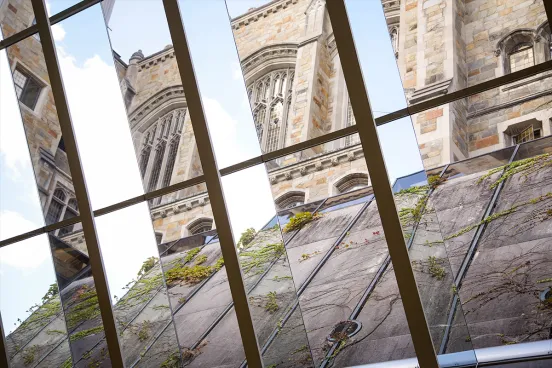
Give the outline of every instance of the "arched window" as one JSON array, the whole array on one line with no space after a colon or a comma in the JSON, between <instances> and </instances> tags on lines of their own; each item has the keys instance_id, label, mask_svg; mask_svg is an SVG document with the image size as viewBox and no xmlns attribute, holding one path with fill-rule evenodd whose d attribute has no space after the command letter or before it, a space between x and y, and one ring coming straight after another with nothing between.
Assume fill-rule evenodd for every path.
<instances>
[{"instance_id":1,"label":"arched window","mask_svg":"<svg viewBox=\"0 0 552 368\"><path fill-rule=\"evenodd\" d=\"M277 207L277 210L281 210L295 207L304 204L305 200L305 195L303 192L293 191L292 192L288 192L284 194L275 200L275 203Z\"/></svg>"},{"instance_id":2,"label":"arched window","mask_svg":"<svg viewBox=\"0 0 552 368\"><path fill-rule=\"evenodd\" d=\"M178 147L184 124L184 120L186 113L186 109L182 108L169 112L161 117L144 132L139 163L139 167L142 177L147 183L147 190L152 191L169 185L176 161L178 151ZM154 156L150 163L150 157L153 151Z\"/></svg>"},{"instance_id":3,"label":"arched window","mask_svg":"<svg viewBox=\"0 0 552 368\"><path fill-rule=\"evenodd\" d=\"M502 57L502 62L505 74L515 72L526 68L535 65L535 34L533 30L529 29L519 29L503 37L497 44L496 55Z\"/></svg>"},{"instance_id":4,"label":"arched window","mask_svg":"<svg viewBox=\"0 0 552 368\"><path fill-rule=\"evenodd\" d=\"M534 65L534 58L533 45L528 43L522 43L513 48L513 50L509 53L508 58L510 68L510 72L515 72L526 68Z\"/></svg>"},{"instance_id":5,"label":"arched window","mask_svg":"<svg viewBox=\"0 0 552 368\"><path fill-rule=\"evenodd\" d=\"M289 108L291 100L294 71L287 68L272 71L264 75L251 83L248 87L248 94L253 111L253 117L258 138L263 152L270 152L282 147L285 136L285 130L289 114Z\"/></svg>"},{"instance_id":6,"label":"arched window","mask_svg":"<svg viewBox=\"0 0 552 368\"><path fill-rule=\"evenodd\" d=\"M70 198L65 209L65 214L64 212L63 220L67 220L75 217L78 216L78 204L76 199L74 198ZM70 233L73 231L74 225L69 225L59 230L58 235L60 237Z\"/></svg>"},{"instance_id":7,"label":"arched window","mask_svg":"<svg viewBox=\"0 0 552 368\"><path fill-rule=\"evenodd\" d=\"M191 236L192 235L199 234L205 232L206 232L212 229L213 220L208 218L201 218L199 219L194 221L188 226L188 230Z\"/></svg>"},{"instance_id":8,"label":"arched window","mask_svg":"<svg viewBox=\"0 0 552 368\"><path fill-rule=\"evenodd\" d=\"M363 173L353 173L348 175L347 175L336 182L335 186L339 193L344 193L356 190L368 186L369 182L367 174Z\"/></svg>"},{"instance_id":9,"label":"arched window","mask_svg":"<svg viewBox=\"0 0 552 368\"><path fill-rule=\"evenodd\" d=\"M62 214L65 206L66 196L65 192L59 188L54 191L46 217L46 224L49 225L59 221Z\"/></svg>"}]
</instances>

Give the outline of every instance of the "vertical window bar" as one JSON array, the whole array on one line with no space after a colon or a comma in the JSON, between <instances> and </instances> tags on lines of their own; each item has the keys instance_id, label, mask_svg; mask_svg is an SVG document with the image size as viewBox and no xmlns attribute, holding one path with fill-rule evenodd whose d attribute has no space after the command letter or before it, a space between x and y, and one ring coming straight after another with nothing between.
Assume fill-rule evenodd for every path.
<instances>
[{"instance_id":1,"label":"vertical window bar","mask_svg":"<svg viewBox=\"0 0 552 368\"><path fill-rule=\"evenodd\" d=\"M33 9L36 19L50 82L65 145L74 187L80 213L84 236L88 249L93 278L96 286L97 296L110 358L113 367L124 367L115 321L111 304L109 288L102 259L92 210L76 142L67 101L61 75L49 20L46 11L44 0L32 0Z\"/></svg>"},{"instance_id":2,"label":"vertical window bar","mask_svg":"<svg viewBox=\"0 0 552 368\"><path fill-rule=\"evenodd\" d=\"M351 103L356 120L361 121L357 126L381 219L398 286L419 365L425 368L439 368L430 333L415 280L396 207L385 164L361 69L359 63L345 6L344 0L333 0L326 3L343 69L345 80L350 96Z\"/></svg>"},{"instance_id":3,"label":"vertical window bar","mask_svg":"<svg viewBox=\"0 0 552 368\"><path fill-rule=\"evenodd\" d=\"M238 258L222 189L221 181L204 113L193 66L177 0L163 0L163 2L179 70L185 93L192 124L197 143L198 152L203 167L205 180L210 199L214 218L220 242L239 328L247 361L249 367L255 368L263 366L257 338L254 329Z\"/></svg>"}]
</instances>

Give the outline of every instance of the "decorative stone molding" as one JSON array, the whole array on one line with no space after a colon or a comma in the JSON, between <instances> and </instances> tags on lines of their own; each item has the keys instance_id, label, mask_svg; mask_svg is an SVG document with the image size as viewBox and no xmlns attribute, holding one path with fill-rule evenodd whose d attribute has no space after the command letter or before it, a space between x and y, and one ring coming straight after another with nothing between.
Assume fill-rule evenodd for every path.
<instances>
[{"instance_id":1,"label":"decorative stone molding","mask_svg":"<svg viewBox=\"0 0 552 368\"><path fill-rule=\"evenodd\" d=\"M140 121L149 114L157 109L169 100L181 99L186 106L186 103L183 87L182 85L178 85L163 89L140 105L130 113L129 117L131 130L134 131L134 129Z\"/></svg>"},{"instance_id":2,"label":"decorative stone molding","mask_svg":"<svg viewBox=\"0 0 552 368\"><path fill-rule=\"evenodd\" d=\"M184 212L188 211L194 208L207 205L209 202L209 198L207 192L203 192L190 197L186 198L167 204L160 205L151 209L151 216L153 220L164 218Z\"/></svg>"},{"instance_id":3,"label":"decorative stone molding","mask_svg":"<svg viewBox=\"0 0 552 368\"><path fill-rule=\"evenodd\" d=\"M249 84L253 79L258 78L260 73L265 73L274 68L294 66L296 61L298 45L294 43L283 43L274 45L266 46L245 57L241 63L242 69L247 84Z\"/></svg>"},{"instance_id":4,"label":"decorative stone molding","mask_svg":"<svg viewBox=\"0 0 552 368\"><path fill-rule=\"evenodd\" d=\"M532 100L538 98L549 95L552 95L552 89L546 89L546 90L536 93L520 98L509 101L501 104L497 104L490 107L471 112L470 111L466 119L470 119L484 115L513 106L519 105Z\"/></svg>"},{"instance_id":5,"label":"decorative stone molding","mask_svg":"<svg viewBox=\"0 0 552 368\"><path fill-rule=\"evenodd\" d=\"M246 13L231 20L231 25L232 29L237 29L241 27L257 21L281 10L285 9L289 6L298 3L299 0L276 0L254 9Z\"/></svg>"},{"instance_id":6,"label":"decorative stone molding","mask_svg":"<svg viewBox=\"0 0 552 368\"><path fill-rule=\"evenodd\" d=\"M357 143L357 145L347 147L346 149L341 149L321 154L295 164L273 170L269 172L269 179L271 184L275 184L279 182L291 180L308 174L328 168L333 167L346 162L361 159L364 155L361 145Z\"/></svg>"},{"instance_id":7,"label":"decorative stone molding","mask_svg":"<svg viewBox=\"0 0 552 368\"><path fill-rule=\"evenodd\" d=\"M175 57L174 48L171 46L167 46L166 48L149 56L142 59L138 62L138 72L140 72L153 66ZM136 56L133 53L133 57L131 59Z\"/></svg>"},{"instance_id":8,"label":"decorative stone molding","mask_svg":"<svg viewBox=\"0 0 552 368\"><path fill-rule=\"evenodd\" d=\"M421 102L428 99L444 95L446 95L450 86L452 82L452 79L437 82L426 86L419 89L415 90L409 100L409 104L413 104Z\"/></svg>"},{"instance_id":9,"label":"decorative stone molding","mask_svg":"<svg viewBox=\"0 0 552 368\"><path fill-rule=\"evenodd\" d=\"M504 53L508 53L511 48L516 45L522 43L528 42L533 43L535 36L535 32L531 29L518 29L506 35L499 40L496 47L495 52L495 56L499 56Z\"/></svg>"}]
</instances>

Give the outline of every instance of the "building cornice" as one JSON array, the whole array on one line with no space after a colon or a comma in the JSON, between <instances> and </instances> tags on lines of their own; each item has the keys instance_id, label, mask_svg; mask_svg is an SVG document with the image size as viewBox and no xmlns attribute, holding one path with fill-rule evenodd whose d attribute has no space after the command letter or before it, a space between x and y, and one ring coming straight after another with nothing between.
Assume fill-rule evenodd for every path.
<instances>
[{"instance_id":1,"label":"building cornice","mask_svg":"<svg viewBox=\"0 0 552 368\"><path fill-rule=\"evenodd\" d=\"M174 48L170 45L161 50L151 55L145 57L137 63L139 72L145 69L147 69L153 66L163 62L169 59L173 59L175 57Z\"/></svg>"},{"instance_id":2,"label":"building cornice","mask_svg":"<svg viewBox=\"0 0 552 368\"><path fill-rule=\"evenodd\" d=\"M209 204L209 197L207 192L203 192L168 204L163 204L153 208L150 210L151 216L153 220L164 218L184 212L192 210L194 208L207 205Z\"/></svg>"},{"instance_id":3,"label":"building cornice","mask_svg":"<svg viewBox=\"0 0 552 368\"><path fill-rule=\"evenodd\" d=\"M285 9L289 6L297 3L300 0L275 0L252 10L231 20L232 29L237 29L241 27L257 21L262 18L264 18L271 14L276 13L281 10Z\"/></svg>"},{"instance_id":4,"label":"building cornice","mask_svg":"<svg viewBox=\"0 0 552 368\"><path fill-rule=\"evenodd\" d=\"M285 181L304 176L314 172L337 166L348 161L354 161L365 156L361 145L356 143L356 145L321 154L294 164L279 168L269 171L269 179L271 184L274 184Z\"/></svg>"}]
</instances>

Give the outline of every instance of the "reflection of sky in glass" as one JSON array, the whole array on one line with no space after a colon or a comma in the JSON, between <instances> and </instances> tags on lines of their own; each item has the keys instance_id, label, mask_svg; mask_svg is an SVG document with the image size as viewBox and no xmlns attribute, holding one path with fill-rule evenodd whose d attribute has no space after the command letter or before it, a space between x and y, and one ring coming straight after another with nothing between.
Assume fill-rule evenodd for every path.
<instances>
[{"instance_id":1,"label":"reflection of sky in glass","mask_svg":"<svg viewBox=\"0 0 552 368\"><path fill-rule=\"evenodd\" d=\"M128 126L99 5L89 9L52 27L91 199L95 209L118 202L141 193L142 188ZM220 168L260 154L258 144L225 5L233 18L252 8L264 4L267 0L239 0L198 2L193 0L181 0L180 4L211 134ZM0 239L41 227L43 222L27 147L13 88L10 83L1 83L0 119ZM404 97L385 23L379 1L348 0L347 5L362 67L376 117L404 106ZM151 224L145 204L131 207L120 213L97 219L112 294L121 296L120 287L134 277L142 261L155 251ZM171 43L163 7L158 2L142 1L138 7L133 1L117 1L109 24L112 46L126 62L132 53L141 48L146 56L156 52ZM264 168L260 167L222 179L234 232L236 237L245 229L252 226L258 229L268 221L274 212L274 205L269 195L270 191ZM40 300L54 279L49 255L29 269L25 264L9 264L10 258L4 250L0 262L0 278L26 280L26 287L17 289L12 285L2 285L2 293L25 290L25 296L13 297L9 306L0 304L7 332L17 318L24 318L24 311ZM403 119L378 129L391 179L417 171L422 168L410 119ZM55 14L77 2L70 0L51 1L49 14ZM10 69L2 52L0 71L3 81L10 80ZM242 201L252 197L252 189L264 200L247 205ZM122 249L128 249L141 248L122 263ZM37 237L31 241L42 242L42 249L48 249L46 237ZM53 277L38 277L49 272ZM114 226L118 222L125 226ZM153 27L143 26L154 23Z\"/></svg>"}]
</instances>

